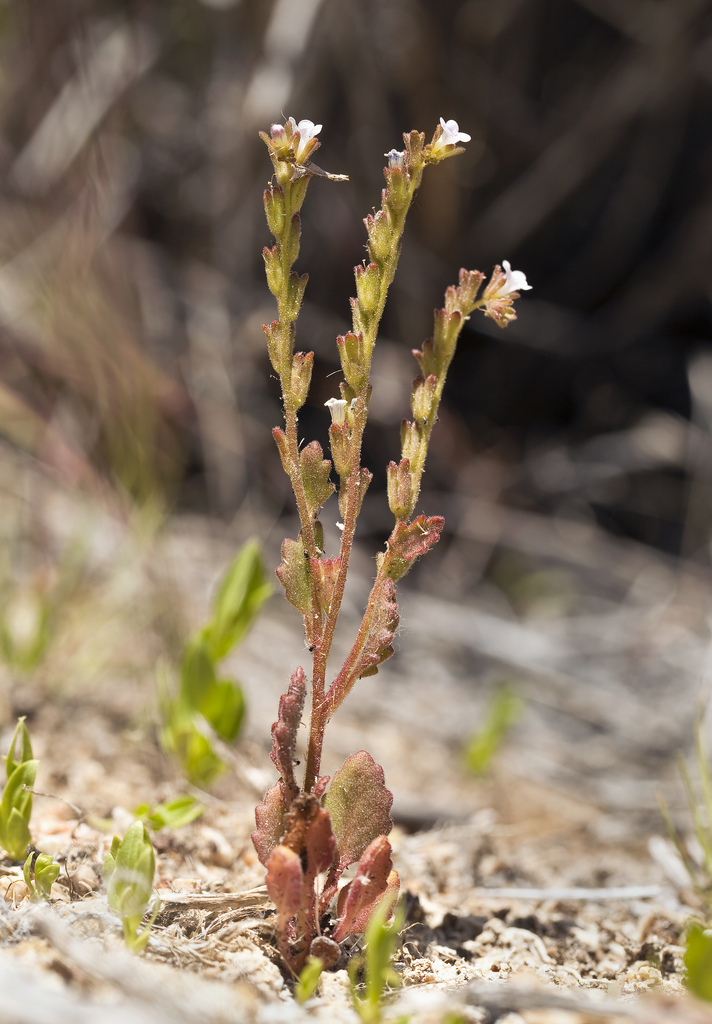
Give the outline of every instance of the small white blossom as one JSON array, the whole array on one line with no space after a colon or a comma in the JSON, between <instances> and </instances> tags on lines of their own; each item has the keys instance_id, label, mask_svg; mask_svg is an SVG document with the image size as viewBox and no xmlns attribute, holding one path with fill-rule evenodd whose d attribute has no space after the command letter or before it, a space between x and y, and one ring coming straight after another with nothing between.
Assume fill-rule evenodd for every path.
<instances>
[{"instance_id":1,"label":"small white blossom","mask_svg":"<svg viewBox=\"0 0 712 1024\"><path fill-rule=\"evenodd\" d=\"M506 279L506 283L499 291L500 296L507 295L515 291L530 290L532 286L527 283L526 275L522 271L512 270L509 261L503 259L502 264Z\"/></svg>"},{"instance_id":2,"label":"small white blossom","mask_svg":"<svg viewBox=\"0 0 712 1024\"><path fill-rule=\"evenodd\" d=\"M297 161L301 163L306 154L306 149L308 145L322 129L322 125L315 125L311 120L301 120L298 124L292 116L289 120L294 131L299 133L299 143L295 154Z\"/></svg>"},{"instance_id":3,"label":"small white blossom","mask_svg":"<svg viewBox=\"0 0 712 1024\"><path fill-rule=\"evenodd\" d=\"M346 409L347 403L345 399L329 398L324 404L329 409L333 424L342 424L345 422L346 414Z\"/></svg>"},{"instance_id":4,"label":"small white blossom","mask_svg":"<svg viewBox=\"0 0 712 1024\"><path fill-rule=\"evenodd\" d=\"M393 149L384 154L388 159L390 169L404 169L405 163L405 152Z\"/></svg>"},{"instance_id":5,"label":"small white blossom","mask_svg":"<svg viewBox=\"0 0 712 1024\"><path fill-rule=\"evenodd\" d=\"M437 144L439 149L449 145L456 145L460 142L471 142L471 137L468 133L460 132L458 123L454 120L445 121L441 116L440 123L443 132Z\"/></svg>"}]
</instances>

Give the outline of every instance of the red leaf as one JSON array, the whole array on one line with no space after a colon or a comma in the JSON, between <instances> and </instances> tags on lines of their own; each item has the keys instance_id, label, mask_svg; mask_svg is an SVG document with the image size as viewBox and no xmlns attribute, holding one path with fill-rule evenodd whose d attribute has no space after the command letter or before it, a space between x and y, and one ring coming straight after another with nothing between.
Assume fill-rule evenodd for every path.
<instances>
[{"instance_id":1,"label":"red leaf","mask_svg":"<svg viewBox=\"0 0 712 1024\"><path fill-rule=\"evenodd\" d=\"M306 681L303 669L299 666L292 676L287 693L280 696L278 719L272 726L273 747L271 753L271 758L278 770L284 783L284 796L289 807L299 791L294 775L294 767L298 730L300 725L306 694Z\"/></svg>"},{"instance_id":2,"label":"red leaf","mask_svg":"<svg viewBox=\"0 0 712 1024\"><path fill-rule=\"evenodd\" d=\"M397 898L399 887L399 878L392 865L390 844L385 836L379 836L370 843L362 856L355 878L340 891L337 908L338 920L332 938L338 943L350 934L364 931L371 916L384 898L393 906Z\"/></svg>"},{"instance_id":3,"label":"red leaf","mask_svg":"<svg viewBox=\"0 0 712 1024\"><path fill-rule=\"evenodd\" d=\"M390 578L384 577L374 587L369 602L370 614L364 621L356 641L341 671L327 694L327 698L331 703L332 712L340 705L358 678L376 673L379 665L393 654L392 642L399 622L398 610L395 598L395 586Z\"/></svg>"},{"instance_id":4,"label":"red leaf","mask_svg":"<svg viewBox=\"0 0 712 1024\"><path fill-rule=\"evenodd\" d=\"M279 844L285 833L285 819L286 807L283 784L281 780L268 790L261 805L255 807L256 830L252 833L251 838L259 859L262 864L266 866L275 847Z\"/></svg>"},{"instance_id":5,"label":"red leaf","mask_svg":"<svg viewBox=\"0 0 712 1024\"><path fill-rule=\"evenodd\" d=\"M267 866L266 884L269 895L276 907L279 920L278 928L282 931L287 921L298 913L301 905L303 874L299 856L294 851L283 845L278 845L273 851Z\"/></svg>"},{"instance_id":6,"label":"red leaf","mask_svg":"<svg viewBox=\"0 0 712 1024\"><path fill-rule=\"evenodd\" d=\"M397 523L389 539L387 553L381 558L385 558L389 577L396 582L408 572L416 558L423 554L439 540L444 523L443 517L432 517L420 516L409 524L402 522Z\"/></svg>"}]
</instances>

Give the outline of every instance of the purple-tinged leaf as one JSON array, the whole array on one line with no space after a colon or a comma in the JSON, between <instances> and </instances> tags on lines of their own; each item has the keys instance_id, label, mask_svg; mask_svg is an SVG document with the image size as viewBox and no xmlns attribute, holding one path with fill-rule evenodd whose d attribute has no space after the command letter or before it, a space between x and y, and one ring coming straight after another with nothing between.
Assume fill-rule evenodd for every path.
<instances>
[{"instance_id":1,"label":"purple-tinged leaf","mask_svg":"<svg viewBox=\"0 0 712 1024\"><path fill-rule=\"evenodd\" d=\"M376 837L389 834L393 824L389 814L393 799L391 792L385 787L383 770L366 751L362 750L350 756L335 774L323 803L329 813L338 851L340 872L360 858L368 846Z\"/></svg>"},{"instance_id":2,"label":"purple-tinged leaf","mask_svg":"<svg viewBox=\"0 0 712 1024\"><path fill-rule=\"evenodd\" d=\"M355 877L340 891L337 908L338 918L332 937L338 943L350 934L363 932L366 928L370 917L383 900L387 900L392 907L396 902L399 888L399 879L397 873L392 867L390 844L385 836L379 836L369 844L362 856Z\"/></svg>"},{"instance_id":3,"label":"purple-tinged leaf","mask_svg":"<svg viewBox=\"0 0 712 1024\"><path fill-rule=\"evenodd\" d=\"M272 726L273 747L270 755L284 783L284 794L287 806L291 805L299 791L294 775L294 767L298 732L306 695L306 681L303 669L299 666L292 675L287 693L282 695L279 702L278 719Z\"/></svg>"},{"instance_id":4,"label":"purple-tinged leaf","mask_svg":"<svg viewBox=\"0 0 712 1024\"><path fill-rule=\"evenodd\" d=\"M302 896L303 873L299 856L291 849L283 845L278 845L271 854L267 867L266 884L269 895L276 907L278 918L278 930L283 933L289 920L297 914L301 906Z\"/></svg>"},{"instance_id":5,"label":"purple-tinged leaf","mask_svg":"<svg viewBox=\"0 0 712 1024\"><path fill-rule=\"evenodd\" d=\"M283 843L299 854L305 875L313 879L319 872L327 870L333 864L336 842L331 826L329 814L312 794L301 792L294 801L285 818L286 830Z\"/></svg>"},{"instance_id":6,"label":"purple-tinged leaf","mask_svg":"<svg viewBox=\"0 0 712 1024\"><path fill-rule=\"evenodd\" d=\"M281 780L269 788L262 803L255 808L256 830L251 834L251 839L261 863L266 867L273 851L283 838L286 830L285 821L286 807L283 782Z\"/></svg>"},{"instance_id":7,"label":"purple-tinged leaf","mask_svg":"<svg viewBox=\"0 0 712 1024\"><path fill-rule=\"evenodd\" d=\"M439 540L444 523L443 517L438 516L432 517L420 516L409 524L402 522L397 523L389 539L387 552L380 557L385 560L389 577L396 582L408 572L416 558L423 554Z\"/></svg>"},{"instance_id":8,"label":"purple-tinged leaf","mask_svg":"<svg viewBox=\"0 0 712 1024\"><path fill-rule=\"evenodd\" d=\"M287 600L304 615L308 615L311 610L311 592L309 574L308 556L300 540L284 539L281 551L282 561L275 573L284 587Z\"/></svg>"}]
</instances>

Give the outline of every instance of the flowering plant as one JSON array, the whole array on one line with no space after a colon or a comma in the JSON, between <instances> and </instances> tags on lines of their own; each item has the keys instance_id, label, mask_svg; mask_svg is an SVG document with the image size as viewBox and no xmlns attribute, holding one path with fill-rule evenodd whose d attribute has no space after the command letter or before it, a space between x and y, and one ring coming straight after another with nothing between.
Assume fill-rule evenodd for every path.
<instances>
[{"instance_id":1,"label":"flowering plant","mask_svg":"<svg viewBox=\"0 0 712 1024\"><path fill-rule=\"evenodd\" d=\"M330 398L330 461L317 441L300 446L297 414L307 399L314 354L295 351L295 331L308 277L292 270L298 256L301 230L300 211L312 176L344 181L311 163L321 125L291 119L261 135L274 166L274 181L264 193L265 214L276 244L264 249L267 284L277 302L278 318L264 328L270 362L281 383L285 425L272 430L281 459L293 489L300 521L299 537L285 540L277 575L288 599L302 615L308 649L311 653L311 708L304 775L300 785L295 776L297 736L307 695L307 678L301 666L294 672L272 729L272 759L280 776L256 811L255 850L267 870L267 888L277 910L276 925L280 950L287 966L297 973L311 954L330 966L340 957L339 943L350 934L363 932L376 908L387 914L397 898L399 883L388 840L392 795L385 786L383 770L365 750L351 755L332 777L320 774L325 726L361 676L373 675L390 655L399 620L395 586L416 560L438 541L444 522L440 516L415 515L430 435L436 420L446 375L464 322L478 308L502 327L515 318L513 304L520 288L529 288L523 273L496 266L481 296L485 274L461 269L458 285L447 288L444 307L436 311L433 337L414 353L420 369L412 387L412 420L403 422L401 459L387 467L387 498L395 523L384 550L376 558L377 573L357 636L338 674L327 684L327 663L341 606L358 516L372 474L360 462L371 392L370 365L388 290L396 271L407 213L426 167L463 152L457 143L470 140L454 121L441 121L428 145L417 130L404 135L404 149L388 152L381 209L365 218L369 259L355 268L355 297L351 299L352 330L336 339L343 374L339 398ZM337 488L341 535L340 549L334 557L326 557L319 510ZM356 864L355 876L339 889L342 872ZM334 920L325 916L336 898Z\"/></svg>"}]
</instances>

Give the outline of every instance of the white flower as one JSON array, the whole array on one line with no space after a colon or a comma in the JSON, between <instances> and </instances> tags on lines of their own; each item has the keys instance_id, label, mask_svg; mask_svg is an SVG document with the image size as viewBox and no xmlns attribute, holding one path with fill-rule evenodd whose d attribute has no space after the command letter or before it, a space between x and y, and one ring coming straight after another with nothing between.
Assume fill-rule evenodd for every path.
<instances>
[{"instance_id":1,"label":"white flower","mask_svg":"<svg viewBox=\"0 0 712 1024\"><path fill-rule=\"evenodd\" d=\"M333 424L341 424L345 422L346 414L346 409L347 403L345 399L331 398L324 403L329 409Z\"/></svg>"},{"instance_id":2,"label":"white flower","mask_svg":"<svg viewBox=\"0 0 712 1024\"><path fill-rule=\"evenodd\" d=\"M506 283L499 291L500 296L506 295L516 291L525 290L530 290L532 286L527 283L526 275L520 271L512 270L509 261L503 259L502 265L505 275Z\"/></svg>"},{"instance_id":3,"label":"white flower","mask_svg":"<svg viewBox=\"0 0 712 1024\"><path fill-rule=\"evenodd\" d=\"M459 131L459 124L454 120L445 121L441 116L440 123L442 130L442 134L438 142L438 149L450 145L457 145L458 142L471 142L471 135Z\"/></svg>"},{"instance_id":4,"label":"white flower","mask_svg":"<svg viewBox=\"0 0 712 1024\"><path fill-rule=\"evenodd\" d=\"M384 154L388 159L390 169L404 169L405 163L405 151L400 151L393 149Z\"/></svg>"},{"instance_id":5,"label":"white flower","mask_svg":"<svg viewBox=\"0 0 712 1024\"><path fill-rule=\"evenodd\" d=\"M295 155L298 162L302 162L304 157L308 155L306 152L308 145L322 129L322 125L315 125L311 120L301 120L298 124L292 116L288 119L294 131L299 133L299 143Z\"/></svg>"}]
</instances>

